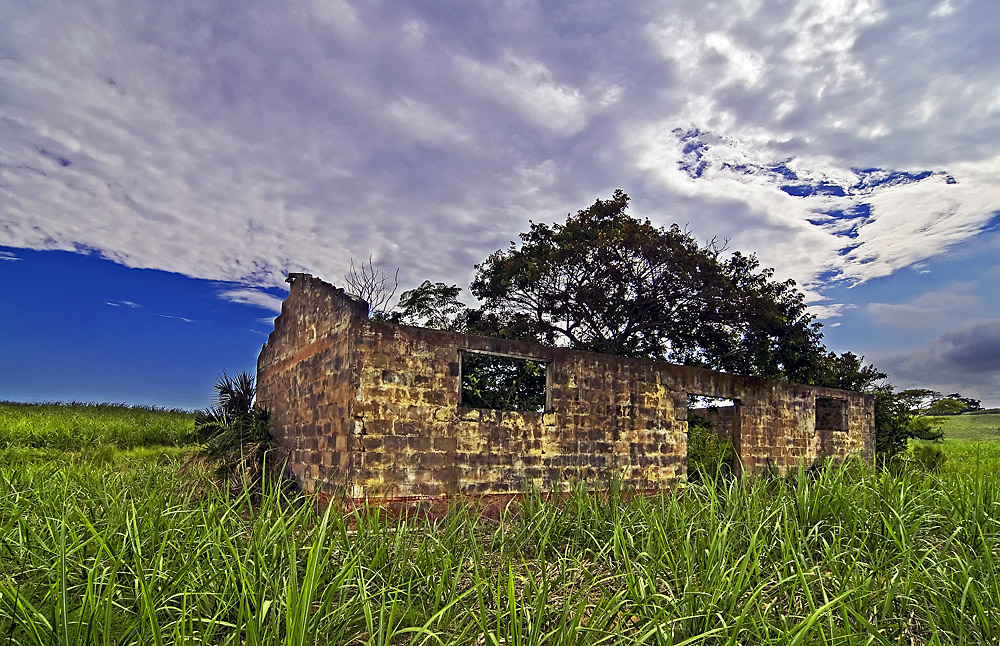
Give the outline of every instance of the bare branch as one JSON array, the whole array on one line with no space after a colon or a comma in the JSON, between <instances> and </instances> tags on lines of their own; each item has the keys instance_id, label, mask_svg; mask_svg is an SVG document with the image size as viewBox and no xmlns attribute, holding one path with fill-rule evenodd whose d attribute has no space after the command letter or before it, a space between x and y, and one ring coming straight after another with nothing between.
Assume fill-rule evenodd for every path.
<instances>
[{"instance_id":1,"label":"bare branch","mask_svg":"<svg viewBox=\"0 0 1000 646\"><path fill-rule=\"evenodd\" d=\"M345 275L346 289L347 293L368 302L370 313L377 318L385 318L392 308L387 305L392 299L398 286L398 267L392 278L390 287L390 277L379 267L375 266L371 254L366 264L363 261L358 269L351 257L349 274Z\"/></svg>"}]
</instances>

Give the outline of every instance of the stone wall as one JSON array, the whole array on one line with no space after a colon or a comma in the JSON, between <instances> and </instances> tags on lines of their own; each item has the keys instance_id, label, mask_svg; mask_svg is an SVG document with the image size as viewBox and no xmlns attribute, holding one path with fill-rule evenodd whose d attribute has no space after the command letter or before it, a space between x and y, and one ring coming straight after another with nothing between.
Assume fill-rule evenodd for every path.
<instances>
[{"instance_id":1,"label":"stone wall","mask_svg":"<svg viewBox=\"0 0 1000 646\"><path fill-rule=\"evenodd\" d=\"M746 471L789 468L827 455L839 458L853 454L872 459L872 398L857 393L767 381L675 365L371 321L364 304L310 275L292 274L290 294L258 359L259 399L273 411L275 437L288 449L292 470L306 488L343 493L355 498L514 493L530 483L549 491L564 490L581 480L600 486L614 477L637 489L665 489L686 476L688 393L738 400L739 415L732 421L737 452ZM477 351L546 361L547 403L543 412L500 411L460 407L460 368L462 351ZM817 428L817 399L844 401L845 430Z\"/></svg>"},{"instance_id":2,"label":"stone wall","mask_svg":"<svg viewBox=\"0 0 1000 646\"><path fill-rule=\"evenodd\" d=\"M318 482L347 484L352 466L348 440L354 433L354 421L351 414L358 382L353 342L367 316L367 305L352 299L322 281L304 276L293 284L292 296L282 304L282 311L275 321L275 328L259 355L257 374L258 399L271 409L273 432L289 454L289 465L297 478L308 485Z\"/></svg>"}]
</instances>

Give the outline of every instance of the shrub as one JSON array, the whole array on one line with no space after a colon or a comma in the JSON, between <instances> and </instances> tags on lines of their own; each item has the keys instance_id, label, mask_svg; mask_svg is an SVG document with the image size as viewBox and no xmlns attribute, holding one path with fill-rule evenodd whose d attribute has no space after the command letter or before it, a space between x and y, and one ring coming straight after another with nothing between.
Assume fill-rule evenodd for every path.
<instances>
[{"instance_id":1,"label":"shrub","mask_svg":"<svg viewBox=\"0 0 1000 646\"><path fill-rule=\"evenodd\" d=\"M202 445L202 457L213 466L217 477L237 494L249 488L256 490L261 488L266 480L280 484L288 484L283 476L284 464L283 456L270 431L270 412L256 401L256 389L253 375L242 371L232 378L224 372L214 386L216 394L214 407L198 413L194 424Z\"/></svg>"},{"instance_id":2,"label":"shrub","mask_svg":"<svg viewBox=\"0 0 1000 646\"><path fill-rule=\"evenodd\" d=\"M937 471L942 468L947 459L947 455L941 446L934 444L928 444L916 443L911 448L911 455L912 461L926 471Z\"/></svg>"},{"instance_id":3,"label":"shrub","mask_svg":"<svg viewBox=\"0 0 1000 646\"><path fill-rule=\"evenodd\" d=\"M692 482L702 481L715 478L719 476L728 477L732 475L732 467L735 456L735 452L731 441L718 435L715 431L712 422L703 416L691 414L688 418L688 480Z\"/></svg>"}]
</instances>

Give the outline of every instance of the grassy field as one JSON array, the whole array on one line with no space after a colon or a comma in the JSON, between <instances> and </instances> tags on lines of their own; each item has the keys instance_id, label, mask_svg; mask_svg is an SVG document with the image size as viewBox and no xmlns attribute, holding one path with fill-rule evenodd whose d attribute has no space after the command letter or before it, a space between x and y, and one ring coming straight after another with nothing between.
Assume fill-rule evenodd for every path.
<instances>
[{"instance_id":1,"label":"grassy field","mask_svg":"<svg viewBox=\"0 0 1000 646\"><path fill-rule=\"evenodd\" d=\"M308 499L286 500L272 494L257 506L217 490L199 469L184 468L183 433L157 433L141 421L145 412L116 407L107 431L91 428L91 442L72 444L63 431L51 431L58 447L39 441L42 433L9 414L3 417L0 481L0 643L29 644L907 644L996 644L1000 636L1000 442L950 441L945 468L932 474L912 467L880 472L856 464L781 480L691 485L672 495L652 497L595 496L579 491L560 506L531 495L493 520L459 505L442 519L392 519L373 508L346 514L334 506L319 514ZM166 445L147 438L173 437Z\"/></svg>"},{"instance_id":2,"label":"grassy field","mask_svg":"<svg viewBox=\"0 0 1000 646\"><path fill-rule=\"evenodd\" d=\"M161 409L147 406L130 406L110 404L28 404L0 401L0 449L7 447L22 447L52 449L71 451L89 450L98 446L122 449L144 446L177 446L190 444L194 439L194 414L186 411Z\"/></svg>"},{"instance_id":3,"label":"grassy field","mask_svg":"<svg viewBox=\"0 0 1000 646\"><path fill-rule=\"evenodd\" d=\"M945 431L945 441L949 443L972 442L1000 442L1000 410L994 410L975 413L950 416L940 418Z\"/></svg>"}]
</instances>

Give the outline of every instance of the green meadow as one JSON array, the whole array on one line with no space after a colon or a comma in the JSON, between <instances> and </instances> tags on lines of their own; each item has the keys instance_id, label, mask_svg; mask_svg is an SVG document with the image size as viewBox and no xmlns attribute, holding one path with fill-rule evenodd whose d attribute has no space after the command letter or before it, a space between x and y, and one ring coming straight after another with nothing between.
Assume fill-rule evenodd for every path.
<instances>
[{"instance_id":1,"label":"green meadow","mask_svg":"<svg viewBox=\"0 0 1000 646\"><path fill-rule=\"evenodd\" d=\"M620 490L599 496L579 489L558 503L530 494L492 517L459 502L442 518L399 518L373 507L344 512L339 504L320 509L307 497L232 495L216 486L200 463L191 461L194 416L183 412L131 407L0 404L0 644L473 644L997 644L1000 639L1000 447L996 414L946 419L948 460L936 472L905 463L884 471L857 464L742 483L709 480L654 497L630 497Z\"/></svg>"},{"instance_id":2,"label":"green meadow","mask_svg":"<svg viewBox=\"0 0 1000 646\"><path fill-rule=\"evenodd\" d=\"M949 445L956 445L969 442L1000 442L1000 410L996 409L939 418L945 431L945 443Z\"/></svg>"}]
</instances>

